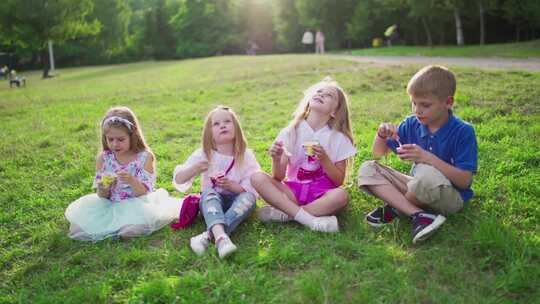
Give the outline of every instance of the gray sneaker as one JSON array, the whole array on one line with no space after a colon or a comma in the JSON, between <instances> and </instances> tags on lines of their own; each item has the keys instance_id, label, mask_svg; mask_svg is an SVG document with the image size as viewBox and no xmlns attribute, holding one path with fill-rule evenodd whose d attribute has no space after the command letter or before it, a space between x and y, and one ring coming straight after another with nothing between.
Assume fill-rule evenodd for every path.
<instances>
[{"instance_id":1,"label":"gray sneaker","mask_svg":"<svg viewBox=\"0 0 540 304\"><path fill-rule=\"evenodd\" d=\"M210 239L209 235L207 231L204 232L190 239L190 246L193 251L199 256L201 256L207 250L209 243Z\"/></svg>"},{"instance_id":2,"label":"gray sneaker","mask_svg":"<svg viewBox=\"0 0 540 304\"><path fill-rule=\"evenodd\" d=\"M282 211L271 206L267 205L256 210L257 217L260 221L265 222L280 222L282 223L287 222L292 220L287 214Z\"/></svg>"},{"instance_id":3,"label":"gray sneaker","mask_svg":"<svg viewBox=\"0 0 540 304\"><path fill-rule=\"evenodd\" d=\"M218 239L216 244L219 257L223 259L231 254L237 250L237 248L232 242L228 236L223 236Z\"/></svg>"},{"instance_id":4,"label":"gray sneaker","mask_svg":"<svg viewBox=\"0 0 540 304\"><path fill-rule=\"evenodd\" d=\"M322 216L320 217L316 217L312 224L309 226L311 230L315 231L324 232L328 232L332 233L340 231L339 230L338 222L336 216Z\"/></svg>"}]
</instances>

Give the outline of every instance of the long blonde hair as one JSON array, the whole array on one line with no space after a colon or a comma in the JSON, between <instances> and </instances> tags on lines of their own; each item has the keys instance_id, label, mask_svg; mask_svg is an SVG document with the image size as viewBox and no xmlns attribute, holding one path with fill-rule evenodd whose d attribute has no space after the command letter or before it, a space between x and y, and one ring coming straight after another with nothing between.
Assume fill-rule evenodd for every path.
<instances>
[{"instance_id":1,"label":"long blonde hair","mask_svg":"<svg viewBox=\"0 0 540 304\"><path fill-rule=\"evenodd\" d=\"M136 153L146 151L154 157L154 155L144 138L140 125L136 116L131 109L124 106L118 106L109 109L100 123L102 150L105 151L109 151L109 148L107 144L106 134L109 129L113 127L125 130L129 136L130 140L130 150ZM128 121L131 125L120 120L110 120L109 118L116 116Z\"/></svg>"},{"instance_id":2,"label":"long blonde hair","mask_svg":"<svg viewBox=\"0 0 540 304\"><path fill-rule=\"evenodd\" d=\"M212 117L214 113L220 110L226 111L231 115L235 131L234 148L234 153L235 165L241 166L244 159L244 155L247 147L247 141L244 136L241 125L237 116L235 112L231 108L224 106L220 105L215 108L209 112L206 118L202 134L202 144L203 150L206 156L209 161L211 160L211 154L212 150L216 150L216 146L213 138L212 131Z\"/></svg>"},{"instance_id":3,"label":"long blonde hair","mask_svg":"<svg viewBox=\"0 0 540 304\"><path fill-rule=\"evenodd\" d=\"M327 123L331 129L343 133L351 142L354 146L354 140L352 130L352 124L349 112L349 103L347 95L337 82L330 77L325 77L323 80L313 85L304 91L304 96L299 103L293 115L293 118L289 124L290 134L290 147L286 147L289 149L294 149L297 136L297 129L299 124L308 117L310 110L309 102L316 93L322 88L329 87L336 89L338 96L338 104L334 116L331 117ZM347 178L353 165L353 158L349 158L346 162L346 176Z\"/></svg>"}]
</instances>

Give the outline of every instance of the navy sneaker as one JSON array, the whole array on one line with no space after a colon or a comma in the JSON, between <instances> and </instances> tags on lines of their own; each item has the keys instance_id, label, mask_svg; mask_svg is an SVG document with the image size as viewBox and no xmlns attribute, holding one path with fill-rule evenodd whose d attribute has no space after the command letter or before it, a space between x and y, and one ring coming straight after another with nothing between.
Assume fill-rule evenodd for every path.
<instances>
[{"instance_id":1,"label":"navy sneaker","mask_svg":"<svg viewBox=\"0 0 540 304\"><path fill-rule=\"evenodd\" d=\"M387 204L378 207L366 215L366 219L367 223L373 227L379 227L389 223L397 217L398 217L398 213L396 209L392 207Z\"/></svg>"},{"instance_id":2,"label":"navy sneaker","mask_svg":"<svg viewBox=\"0 0 540 304\"><path fill-rule=\"evenodd\" d=\"M424 241L426 239L437 229L445 222L446 218L441 215L432 214L424 212L418 212L412 215L412 227L413 243Z\"/></svg>"}]
</instances>

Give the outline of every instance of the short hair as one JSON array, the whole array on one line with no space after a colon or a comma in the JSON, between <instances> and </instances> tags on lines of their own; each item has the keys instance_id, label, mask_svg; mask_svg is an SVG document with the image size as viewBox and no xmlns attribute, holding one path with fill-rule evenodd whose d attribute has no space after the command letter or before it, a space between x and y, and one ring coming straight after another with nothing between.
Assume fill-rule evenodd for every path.
<instances>
[{"instance_id":1,"label":"short hair","mask_svg":"<svg viewBox=\"0 0 540 304\"><path fill-rule=\"evenodd\" d=\"M418 71L410 80L407 86L407 94L421 97L434 96L442 100L446 100L449 96L453 97L456 89L456 80L454 74L449 70L446 67L434 65L429 65Z\"/></svg>"}]
</instances>

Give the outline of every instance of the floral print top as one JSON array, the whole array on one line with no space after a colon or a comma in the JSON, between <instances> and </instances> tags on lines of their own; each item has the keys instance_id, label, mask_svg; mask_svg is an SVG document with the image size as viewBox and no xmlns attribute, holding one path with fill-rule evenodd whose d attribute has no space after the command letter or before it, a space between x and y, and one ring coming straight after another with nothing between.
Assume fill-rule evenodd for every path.
<instances>
[{"instance_id":1,"label":"floral print top","mask_svg":"<svg viewBox=\"0 0 540 304\"><path fill-rule=\"evenodd\" d=\"M94 180L93 187L97 189L97 184L107 175L116 177L116 173L123 171L127 172L133 176L147 188L148 192L152 192L153 191L156 178L155 174L150 173L144 169L144 164L149 154L146 150L137 154L136 159L126 164L122 164L118 162L113 152L111 151L103 151L101 156L103 159L103 165L102 169L98 170ZM116 184L112 186L110 200L113 201L120 201L135 197L133 189L130 185L121 183L117 180Z\"/></svg>"}]
</instances>

